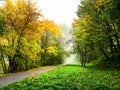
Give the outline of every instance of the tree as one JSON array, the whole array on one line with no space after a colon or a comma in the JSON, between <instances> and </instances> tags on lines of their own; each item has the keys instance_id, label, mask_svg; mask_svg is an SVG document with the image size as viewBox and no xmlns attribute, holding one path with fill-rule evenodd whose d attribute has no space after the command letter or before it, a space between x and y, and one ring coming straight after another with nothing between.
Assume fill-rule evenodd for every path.
<instances>
[{"instance_id":1,"label":"tree","mask_svg":"<svg viewBox=\"0 0 120 90\"><path fill-rule=\"evenodd\" d=\"M60 49L59 51L60 47L59 49L59 41L58 43L59 39L61 33L60 32L59 26L54 23L53 21L48 20L44 20L40 22L40 28L42 32L41 31L40 46L41 50L40 54L41 60L41 65L48 65L57 64L61 63L59 59L58 58Z\"/></svg>"},{"instance_id":2,"label":"tree","mask_svg":"<svg viewBox=\"0 0 120 90\"><path fill-rule=\"evenodd\" d=\"M4 35L4 31L6 26L6 22L4 12L3 14L1 7L0 9L0 46L1 48L1 44L3 43L3 41L1 37ZM5 60L4 59L4 55L1 49L0 50L0 63L2 66L3 72L6 73L7 72Z\"/></svg>"},{"instance_id":3,"label":"tree","mask_svg":"<svg viewBox=\"0 0 120 90\"><path fill-rule=\"evenodd\" d=\"M108 61L113 63L118 62L119 62L119 58L118 58L120 54L119 53L119 47L120 43L119 38L119 26L117 25L119 22L119 15L118 17L119 11L118 9L119 1L109 0L95 0L91 1L87 0L83 0L85 1L82 1L78 8L77 14L78 18L73 24L73 26L78 27L77 32L76 30L74 34L76 39L76 41L77 39L82 46L82 47L86 47L87 45L87 53L89 53L88 50L89 52L88 48L89 49L91 50L93 47L94 49L92 53L95 53L91 56L94 56L98 58L100 57L100 53L102 53L106 59ZM96 54L95 50L99 51ZM117 12L117 14L114 13Z\"/></svg>"},{"instance_id":4,"label":"tree","mask_svg":"<svg viewBox=\"0 0 120 90\"><path fill-rule=\"evenodd\" d=\"M2 50L7 57L9 62L9 72L14 72L22 69L22 66L20 65L24 65L22 60L26 60L22 58L24 58L28 57L31 58L30 55L31 52L32 54L31 48L32 45L36 45L35 44L31 42L37 42L38 38L37 40L33 37L30 36L33 35L37 35L38 31L37 27L39 22L38 20L39 16L41 16L40 12L37 9L34 4L35 3L30 2L30 0L28 0L28 2L24 0L18 0L13 2L13 0L7 0L5 3L4 8L3 6L2 10L5 16L6 22L6 27L4 32L4 36L1 38L7 43L4 43L1 47ZM23 66L23 70L24 68L26 66ZM35 49L38 50L40 49ZM35 54L37 53L32 53ZM35 50L34 52L36 52ZM34 41L35 40L37 41Z\"/></svg>"}]
</instances>

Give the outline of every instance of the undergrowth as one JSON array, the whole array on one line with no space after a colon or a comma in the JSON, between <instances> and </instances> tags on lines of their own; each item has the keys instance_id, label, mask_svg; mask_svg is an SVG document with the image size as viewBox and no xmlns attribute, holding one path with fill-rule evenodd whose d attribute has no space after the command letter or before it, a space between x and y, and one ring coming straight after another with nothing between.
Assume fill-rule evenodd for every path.
<instances>
[{"instance_id":1,"label":"undergrowth","mask_svg":"<svg viewBox=\"0 0 120 90\"><path fill-rule=\"evenodd\" d=\"M0 88L0 90L120 90L120 71L112 70L101 70L90 68L85 68L81 67L78 65L68 65L66 66L61 66L53 70L43 74L36 76L32 76L25 79L19 82L16 82L7 86L6 87Z\"/></svg>"}]
</instances>

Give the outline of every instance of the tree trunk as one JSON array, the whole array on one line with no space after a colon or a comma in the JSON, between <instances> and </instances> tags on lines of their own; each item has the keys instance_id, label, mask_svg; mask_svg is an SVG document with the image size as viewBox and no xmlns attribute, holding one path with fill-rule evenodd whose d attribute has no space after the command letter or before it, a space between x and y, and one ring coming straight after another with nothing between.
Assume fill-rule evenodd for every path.
<instances>
[{"instance_id":1,"label":"tree trunk","mask_svg":"<svg viewBox=\"0 0 120 90\"><path fill-rule=\"evenodd\" d=\"M113 42L111 37L109 37L109 42L110 40L109 44L110 42L110 46L111 56L112 54L111 59L113 62L114 60L114 56L113 58L114 51L113 46Z\"/></svg>"},{"instance_id":2,"label":"tree trunk","mask_svg":"<svg viewBox=\"0 0 120 90\"><path fill-rule=\"evenodd\" d=\"M4 74L5 73L7 72L6 65L3 54L1 51L1 62Z\"/></svg>"},{"instance_id":3,"label":"tree trunk","mask_svg":"<svg viewBox=\"0 0 120 90\"><path fill-rule=\"evenodd\" d=\"M119 39L117 34L115 34L115 38L117 43L117 45L120 51L120 44Z\"/></svg>"},{"instance_id":4,"label":"tree trunk","mask_svg":"<svg viewBox=\"0 0 120 90\"><path fill-rule=\"evenodd\" d=\"M12 64L14 64L11 58L9 58L9 72L12 73L14 72L14 65Z\"/></svg>"},{"instance_id":5,"label":"tree trunk","mask_svg":"<svg viewBox=\"0 0 120 90\"><path fill-rule=\"evenodd\" d=\"M4 58L3 58L1 62L2 62L2 65L4 73L7 73L6 64Z\"/></svg>"},{"instance_id":6,"label":"tree trunk","mask_svg":"<svg viewBox=\"0 0 120 90\"><path fill-rule=\"evenodd\" d=\"M98 46L100 50L106 58L108 61L109 59L109 57L102 48L99 42Z\"/></svg>"},{"instance_id":7,"label":"tree trunk","mask_svg":"<svg viewBox=\"0 0 120 90\"><path fill-rule=\"evenodd\" d=\"M9 57L9 72L12 73L17 71L18 64L17 61L14 60L17 58L13 58Z\"/></svg>"},{"instance_id":8,"label":"tree trunk","mask_svg":"<svg viewBox=\"0 0 120 90\"><path fill-rule=\"evenodd\" d=\"M81 66L85 67L86 65L86 57L87 59L86 54L86 47L82 47L84 48L81 48Z\"/></svg>"}]
</instances>

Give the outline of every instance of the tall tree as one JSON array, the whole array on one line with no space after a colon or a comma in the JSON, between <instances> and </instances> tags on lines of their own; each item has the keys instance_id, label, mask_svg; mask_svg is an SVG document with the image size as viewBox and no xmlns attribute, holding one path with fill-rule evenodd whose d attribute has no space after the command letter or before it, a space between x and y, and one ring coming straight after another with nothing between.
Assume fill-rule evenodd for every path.
<instances>
[{"instance_id":1,"label":"tall tree","mask_svg":"<svg viewBox=\"0 0 120 90\"><path fill-rule=\"evenodd\" d=\"M118 27L119 19L119 11L118 4L119 6L119 1L109 0L95 0L91 1L87 0L83 0L85 1L82 1L78 8L77 14L78 16L78 20L75 20L74 24L73 22L73 26L78 27L78 29L74 34L76 38L83 47L87 47L86 46L92 49L93 48L99 52L101 52L109 62L119 62L119 58L120 54L119 49L120 44L119 33L119 25ZM98 53L97 57L99 57L99 54L101 53ZM95 52L94 50L93 53Z\"/></svg>"},{"instance_id":2,"label":"tall tree","mask_svg":"<svg viewBox=\"0 0 120 90\"><path fill-rule=\"evenodd\" d=\"M20 68L22 64L18 63L22 60L23 60L24 56L29 56L29 52L31 52L31 48L30 50L31 44L35 44L32 43L31 43L32 39L31 34L37 35L38 30L37 27L39 22L38 21L39 16L41 16L40 12L36 8L34 3L30 2L30 0L26 1L27 0L7 0L4 5L3 9L2 9L5 16L6 22L6 27L4 33L4 37L1 38L6 42L2 47L1 46L3 53L7 55L9 62L9 72L14 72L18 70L20 70ZM28 49L28 51L25 50ZM33 40L35 40L34 38Z\"/></svg>"}]
</instances>

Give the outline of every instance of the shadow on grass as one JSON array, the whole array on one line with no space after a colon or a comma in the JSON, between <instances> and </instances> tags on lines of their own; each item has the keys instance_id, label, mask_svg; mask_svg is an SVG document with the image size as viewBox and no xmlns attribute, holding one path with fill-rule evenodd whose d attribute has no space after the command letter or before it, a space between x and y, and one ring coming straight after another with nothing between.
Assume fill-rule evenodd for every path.
<instances>
[{"instance_id":1,"label":"shadow on grass","mask_svg":"<svg viewBox=\"0 0 120 90\"><path fill-rule=\"evenodd\" d=\"M90 70L94 70L107 71L112 69L109 69L103 66L101 68L101 65L89 65L89 64L84 67L79 64L69 64L65 65L62 66L69 66L78 67L86 69L90 71Z\"/></svg>"},{"instance_id":2,"label":"shadow on grass","mask_svg":"<svg viewBox=\"0 0 120 90\"><path fill-rule=\"evenodd\" d=\"M75 64L67 64L63 66L72 66L77 67L81 67L81 65Z\"/></svg>"}]
</instances>

